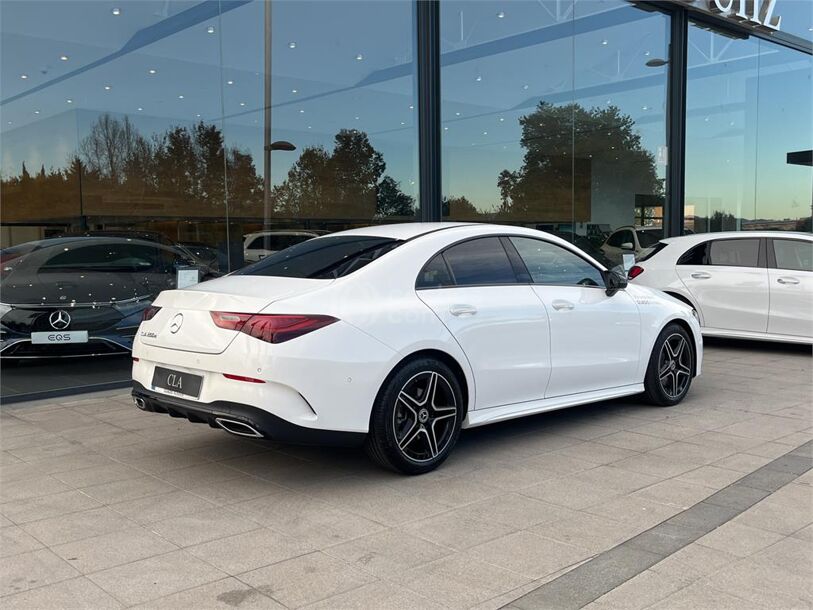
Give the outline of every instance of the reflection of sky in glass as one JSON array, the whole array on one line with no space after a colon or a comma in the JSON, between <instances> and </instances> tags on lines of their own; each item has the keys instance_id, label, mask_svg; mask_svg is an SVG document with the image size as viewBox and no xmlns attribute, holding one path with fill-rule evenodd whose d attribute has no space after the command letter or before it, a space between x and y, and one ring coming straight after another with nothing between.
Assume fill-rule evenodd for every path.
<instances>
[{"instance_id":1,"label":"reflection of sky in glass","mask_svg":"<svg viewBox=\"0 0 813 610\"><path fill-rule=\"evenodd\" d=\"M740 218L796 219L810 216L813 173L809 167L786 164L787 152L810 150L813 146L813 123L810 112L813 84L811 80L813 63L809 56L776 47L757 39L739 40L691 27L689 39L689 64L686 173L687 215L707 216L718 210Z\"/></svg>"},{"instance_id":2,"label":"reflection of sky in glass","mask_svg":"<svg viewBox=\"0 0 813 610\"><path fill-rule=\"evenodd\" d=\"M19 174L24 160L30 170L63 166L100 112L129 117L144 135L202 120L222 125L227 144L251 152L258 172L262 172L264 6L263 1L122 1L120 15L113 15L111 2L4 1L0 5L0 84L3 175ZM665 18L656 18L619 0L512 2L443 0L442 6L444 193L466 193L480 208L491 208L498 199L495 175L503 168L516 169L523 161L518 120L542 99L561 105L575 100L588 107L611 103L633 117L644 147L655 154L665 142L665 67L646 68L646 59L665 55ZM343 127L364 130L387 161L387 170L409 195L417 192L413 4L406 0L379 2L305 2L273 1L272 54L273 138L295 142L299 152L274 152L272 167L273 182L279 183L304 146L321 145L331 149L334 134ZM734 198L745 214L792 216L810 202L810 168L783 165L784 152L811 148L810 99L810 57L760 44L718 37L712 56L691 48L689 132L707 140L687 158L688 195ZM813 21L813 3L802 0L777 0L785 32L809 37ZM738 150L737 172L714 171L722 151ZM707 32L692 34L699 47L710 45ZM756 111L757 75L763 80ZM750 188L746 184L756 168L758 179ZM746 138L741 130L759 121Z\"/></svg>"}]
</instances>

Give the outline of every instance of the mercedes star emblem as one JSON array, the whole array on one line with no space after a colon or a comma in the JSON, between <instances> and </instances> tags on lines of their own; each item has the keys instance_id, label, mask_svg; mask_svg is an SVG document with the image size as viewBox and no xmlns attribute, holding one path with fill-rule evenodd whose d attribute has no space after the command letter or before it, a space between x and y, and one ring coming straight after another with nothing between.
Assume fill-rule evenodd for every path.
<instances>
[{"instance_id":1,"label":"mercedes star emblem","mask_svg":"<svg viewBox=\"0 0 813 610\"><path fill-rule=\"evenodd\" d=\"M49 322L54 330L65 330L70 325L71 319L70 315L65 310L56 310L51 313L49 317Z\"/></svg>"},{"instance_id":2,"label":"mercedes star emblem","mask_svg":"<svg viewBox=\"0 0 813 610\"><path fill-rule=\"evenodd\" d=\"M177 333L180 329L183 323L183 314L178 312L173 318L170 324L170 332L173 334Z\"/></svg>"}]
</instances>

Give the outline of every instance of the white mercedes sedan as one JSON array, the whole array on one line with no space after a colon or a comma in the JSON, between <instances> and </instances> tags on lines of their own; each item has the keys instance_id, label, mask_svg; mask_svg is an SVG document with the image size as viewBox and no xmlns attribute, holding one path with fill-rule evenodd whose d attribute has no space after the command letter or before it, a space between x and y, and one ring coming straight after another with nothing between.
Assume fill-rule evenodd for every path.
<instances>
[{"instance_id":1,"label":"white mercedes sedan","mask_svg":"<svg viewBox=\"0 0 813 610\"><path fill-rule=\"evenodd\" d=\"M534 230L507 226L451 223L415 223L369 227L321 236L293 246L230 275L181 290L163 291L145 314L133 348L133 395L137 407L218 427L239 436L321 444L364 444L370 456L381 465L404 473L419 474L436 468L451 452L462 429L566 407L642 393L652 405L670 406L681 402L701 369L702 342L699 324L689 306L658 291L633 285L562 239Z\"/></svg>"},{"instance_id":2,"label":"white mercedes sedan","mask_svg":"<svg viewBox=\"0 0 813 610\"><path fill-rule=\"evenodd\" d=\"M711 233L664 239L649 250L629 272L629 277L634 284L657 288L685 302L697 311L704 335L798 343L813 343L813 235L804 233L744 231Z\"/></svg>"}]
</instances>

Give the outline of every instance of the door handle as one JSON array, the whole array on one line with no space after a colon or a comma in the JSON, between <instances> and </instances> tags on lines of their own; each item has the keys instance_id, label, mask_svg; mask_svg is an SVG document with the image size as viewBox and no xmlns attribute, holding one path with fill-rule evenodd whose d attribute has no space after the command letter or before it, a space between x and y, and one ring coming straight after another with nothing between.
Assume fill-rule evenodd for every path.
<instances>
[{"instance_id":1,"label":"door handle","mask_svg":"<svg viewBox=\"0 0 813 610\"><path fill-rule=\"evenodd\" d=\"M556 310L564 310L566 311L573 310L575 306L573 303L565 300L554 300L552 303L552 307Z\"/></svg>"},{"instance_id":2,"label":"door handle","mask_svg":"<svg viewBox=\"0 0 813 610\"><path fill-rule=\"evenodd\" d=\"M791 277L781 277L777 279L777 282L784 285L797 285L800 283L798 279Z\"/></svg>"},{"instance_id":3,"label":"door handle","mask_svg":"<svg viewBox=\"0 0 813 610\"><path fill-rule=\"evenodd\" d=\"M473 305L463 304L455 304L450 306L449 310L452 315L457 316L475 315L477 313L477 309Z\"/></svg>"},{"instance_id":4,"label":"door handle","mask_svg":"<svg viewBox=\"0 0 813 610\"><path fill-rule=\"evenodd\" d=\"M691 277L695 279L710 279L712 275L706 272L693 272L692 274L691 272Z\"/></svg>"}]
</instances>

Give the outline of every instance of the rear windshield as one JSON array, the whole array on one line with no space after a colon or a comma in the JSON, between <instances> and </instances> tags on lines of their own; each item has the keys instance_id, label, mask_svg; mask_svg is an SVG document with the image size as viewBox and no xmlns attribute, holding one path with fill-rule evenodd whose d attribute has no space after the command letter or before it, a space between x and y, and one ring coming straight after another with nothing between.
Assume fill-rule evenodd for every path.
<instances>
[{"instance_id":1,"label":"rear windshield","mask_svg":"<svg viewBox=\"0 0 813 610\"><path fill-rule=\"evenodd\" d=\"M657 242L654 246L647 248L641 252L637 258L637 262L642 262L647 260L652 257L663 249L668 245L663 242Z\"/></svg>"},{"instance_id":2,"label":"rear windshield","mask_svg":"<svg viewBox=\"0 0 813 610\"><path fill-rule=\"evenodd\" d=\"M638 231L638 238L641 248L648 248L654 246L660 240L664 238L663 230L656 230L648 229L650 230Z\"/></svg>"},{"instance_id":3,"label":"rear windshield","mask_svg":"<svg viewBox=\"0 0 813 610\"><path fill-rule=\"evenodd\" d=\"M389 238L366 236L328 236L302 242L264 258L259 262L236 271L233 275L245 275L324 279L333 279L345 276L359 269L403 243L402 241Z\"/></svg>"}]
</instances>

